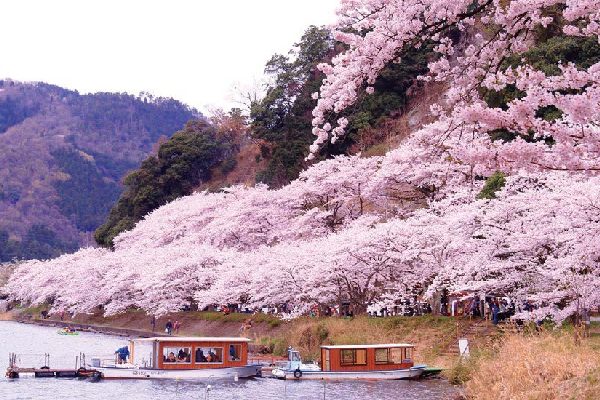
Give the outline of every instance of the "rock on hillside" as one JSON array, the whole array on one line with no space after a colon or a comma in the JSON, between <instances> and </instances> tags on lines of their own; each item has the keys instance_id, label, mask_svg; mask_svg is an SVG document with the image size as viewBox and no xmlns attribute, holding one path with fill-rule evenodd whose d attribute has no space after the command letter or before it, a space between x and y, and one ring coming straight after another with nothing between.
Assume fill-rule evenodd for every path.
<instances>
[{"instance_id":1,"label":"rock on hillside","mask_svg":"<svg viewBox=\"0 0 600 400\"><path fill-rule=\"evenodd\" d=\"M153 98L150 94L138 97L125 94L101 93L84 95L45 83L22 83L11 81L0 81L0 262L15 258L48 258L92 242L91 233L102 223L111 207L122 191L120 180L128 170L135 168L145 158L160 137L170 136L189 120L202 116L195 110L171 98Z\"/></svg>"}]
</instances>

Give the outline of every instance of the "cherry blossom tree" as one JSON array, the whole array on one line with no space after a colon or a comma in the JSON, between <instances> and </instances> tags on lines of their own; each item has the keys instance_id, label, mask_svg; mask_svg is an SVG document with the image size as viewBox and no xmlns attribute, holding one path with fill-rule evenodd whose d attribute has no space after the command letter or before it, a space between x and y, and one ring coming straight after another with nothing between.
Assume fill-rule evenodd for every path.
<instances>
[{"instance_id":1,"label":"cherry blossom tree","mask_svg":"<svg viewBox=\"0 0 600 400\"><path fill-rule=\"evenodd\" d=\"M230 187L217 193L198 193L176 200L148 214L135 228L116 237L114 250L87 249L51 260L20 263L3 290L14 300L35 304L51 302L55 310L86 312L100 307L109 315L135 306L159 315L178 310L193 301L200 306L242 302L249 305L288 304L298 315L314 304L333 305L348 301L357 312L364 312L368 305L419 294L431 297L441 290L475 293L496 293L536 305L535 311L520 313L521 317L538 319L550 316L558 322L600 302L600 178L596 176L600 168L600 62L556 64L553 74L528 61L527 53L536 43L536 34L551 26L560 28L560 36L598 39L600 21L599 0L455 0L342 0L335 37L349 48L321 68L327 76L318 94L313 123L316 140L311 149L314 154L326 140L336 141L343 133L349 121L337 115L363 95L371 93L379 72L410 48L435 44L428 72L421 80L442 82L448 90L432 110L437 120L414 131L395 149L380 157L342 156L314 164L288 185L274 191L263 185ZM488 199L478 199L485 178L498 171L507 174L505 186ZM500 95L513 92L501 106L490 106L485 94Z\"/></svg>"},{"instance_id":2,"label":"cherry blossom tree","mask_svg":"<svg viewBox=\"0 0 600 400\"><path fill-rule=\"evenodd\" d=\"M335 141L342 134L347 123L344 119L334 121L338 113L355 102L363 88L372 93L372 85L385 65L402 57L405 49L422 46L426 42L435 43L436 58L429 65L429 73L422 80L447 82L449 87L444 100L432 109L439 117L438 121L415 134L429 141L428 146L442 148L450 158L461 164L471 166L474 174L487 175L496 170L510 172L525 168L529 170L574 170L597 171L599 167L597 121L600 113L598 63L579 69L573 64L560 65L560 74L551 77L524 61L515 68L505 65L507 59L519 57L534 45L536 31L551 24L567 21L563 34L597 36L599 2L595 0L554 0L546 1L516 0L505 2L491 0L474 2L470 0L448 2L436 0L416 1L342 0L335 38L349 45L348 50L335 58L331 65L320 66L327 76L318 96L319 100L314 112L313 131L317 138L311 149L314 154L326 140ZM507 104L506 109L489 107L481 94L487 91L500 92L511 85L522 93ZM512 132L517 139L507 142L490 138L489 132L501 129ZM540 109L555 106L562 116L550 121L540 116ZM467 40L452 40L457 31ZM552 16L550 10L561 10ZM487 30L479 28L485 23Z\"/></svg>"}]
</instances>

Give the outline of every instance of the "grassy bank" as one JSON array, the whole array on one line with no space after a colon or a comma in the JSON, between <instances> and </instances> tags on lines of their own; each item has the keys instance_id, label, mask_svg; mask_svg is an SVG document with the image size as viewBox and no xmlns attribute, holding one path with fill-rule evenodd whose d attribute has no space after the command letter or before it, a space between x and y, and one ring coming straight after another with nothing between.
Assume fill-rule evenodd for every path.
<instances>
[{"instance_id":1,"label":"grassy bank","mask_svg":"<svg viewBox=\"0 0 600 400\"><path fill-rule=\"evenodd\" d=\"M453 318L428 316L416 317L399 317L377 318L362 316L350 319L340 318L299 318L287 324L284 336L265 336L256 338L257 342L270 347L275 355L284 355L286 347L290 345L300 350L306 359L317 359L319 355L319 347L324 344L392 343L401 342L415 343L417 361L434 363L439 364L444 361L443 352L457 340L457 320ZM470 321L459 321L459 326L464 328Z\"/></svg>"},{"instance_id":2,"label":"grassy bank","mask_svg":"<svg viewBox=\"0 0 600 400\"><path fill-rule=\"evenodd\" d=\"M457 363L446 374L452 383L463 383L468 400L545 400L556 399L591 400L600 399L600 335L593 334L588 338L576 342L572 333L566 330L524 335L510 334L488 349L481 349L475 352L469 361Z\"/></svg>"},{"instance_id":3,"label":"grassy bank","mask_svg":"<svg viewBox=\"0 0 600 400\"><path fill-rule=\"evenodd\" d=\"M181 325L178 335L203 336L238 336L241 332L242 325L250 319L252 320L252 330L255 335L272 333L276 334L281 328L283 321L275 316L264 314L258 314L254 315L237 313L226 314L215 312L181 312L168 314L157 318L154 328L151 324L152 317L142 310L136 309L131 309L126 312L115 315L104 316L99 312L86 314L66 315L51 314L47 320L53 320L109 328L109 327L142 331L160 333L164 331L167 320L179 321ZM42 319L42 313L50 308L46 304L42 306L17 308L14 309L15 318L31 320Z\"/></svg>"}]
</instances>

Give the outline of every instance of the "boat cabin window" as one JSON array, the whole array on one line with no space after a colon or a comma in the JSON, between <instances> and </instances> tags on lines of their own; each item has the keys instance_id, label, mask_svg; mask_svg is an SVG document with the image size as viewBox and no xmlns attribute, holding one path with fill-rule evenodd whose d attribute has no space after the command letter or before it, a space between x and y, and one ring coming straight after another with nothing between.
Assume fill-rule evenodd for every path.
<instances>
[{"instance_id":1,"label":"boat cabin window","mask_svg":"<svg viewBox=\"0 0 600 400\"><path fill-rule=\"evenodd\" d=\"M301 362L301 358L299 352L291 349L289 349L288 352L288 360L291 361L297 361Z\"/></svg>"},{"instance_id":2,"label":"boat cabin window","mask_svg":"<svg viewBox=\"0 0 600 400\"><path fill-rule=\"evenodd\" d=\"M407 359L410 359L412 349L408 348L405 349L401 348L379 348L375 350L375 364L400 364ZM403 358L403 352L406 351L407 356Z\"/></svg>"},{"instance_id":3,"label":"boat cabin window","mask_svg":"<svg viewBox=\"0 0 600 400\"><path fill-rule=\"evenodd\" d=\"M388 352L389 349L385 348L377 348L379 349L375 349L375 363L378 364L387 364L389 363Z\"/></svg>"},{"instance_id":4,"label":"boat cabin window","mask_svg":"<svg viewBox=\"0 0 600 400\"><path fill-rule=\"evenodd\" d=\"M366 355L367 353L366 349L342 349L341 352L340 364L343 366L360 365L367 365L367 359Z\"/></svg>"},{"instance_id":5,"label":"boat cabin window","mask_svg":"<svg viewBox=\"0 0 600 400\"><path fill-rule=\"evenodd\" d=\"M229 361L237 361L241 360L242 349L242 345L240 344L231 344L229 347Z\"/></svg>"},{"instance_id":6,"label":"boat cabin window","mask_svg":"<svg viewBox=\"0 0 600 400\"><path fill-rule=\"evenodd\" d=\"M191 363L191 347L163 347L163 363Z\"/></svg>"},{"instance_id":7,"label":"boat cabin window","mask_svg":"<svg viewBox=\"0 0 600 400\"><path fill-rule=\"evenodd\" d=\"M196 347L195 352L195 358L194 356L195 363L223 363L223 347Z\"/></svg>"},{"instance_id":8,"label":"boat cabin window","mask_svg":"<svg viewBox=\"0 0 600 400\"><path fill-rule=\"evenodd\" d=\"M412 357L413 349L409 347L408 347L406 348L405 349L405 357L403 357L407 360L412 360Z\"/></svg>"},{"instance_id":9,"label":"boat cabin window","mask_svg":"<svg viewBox=\"0 0 600 400\"><path fill-rule=\"evenodd\" d=\"M393 364L401 364L403 359L402 354L404 349L400 348L390 348L389 351L389 362Z\"/></svg>"}]
</instances>

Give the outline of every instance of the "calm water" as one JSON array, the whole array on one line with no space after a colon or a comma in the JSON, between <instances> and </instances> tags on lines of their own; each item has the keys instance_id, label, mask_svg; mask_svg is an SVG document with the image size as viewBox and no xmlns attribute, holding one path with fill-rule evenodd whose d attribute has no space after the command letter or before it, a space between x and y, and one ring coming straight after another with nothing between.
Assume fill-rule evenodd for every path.
<instances>
[{"instance_id":1,"label":"calm water","mask_svg":"<svg viewBox=\"0 0 600 400\"><path fill-rule=\"evenodd\" d=\"M22 354L39 354L39 356L21 356L21 364L29 366L43 366L44 353L51 353L50 367L75 367L75 356L84 351L89 359L93 355L110 357L113 351L126 343L126 339L97 334L81 333L77 336L61 336L56 333L57 329L9 322L0 322L0 399L73 399L98 400L111 399L152 400L161 398L189 400L196 399L228 400L233 399L320 399L369 400L373 399L392 400L405 399L410 400L449 399L455 392L451 385L441 380L405 381L341 382L296 382L262 378L232 382L223 381L195 383L169 381L165 382L149 381L110 381L92 382L76 379L36 378L21 378L11 381L4 377L8 362L8 352Z\"/></svg>"}]
</instances>

